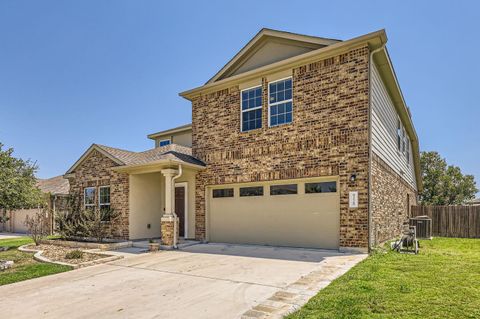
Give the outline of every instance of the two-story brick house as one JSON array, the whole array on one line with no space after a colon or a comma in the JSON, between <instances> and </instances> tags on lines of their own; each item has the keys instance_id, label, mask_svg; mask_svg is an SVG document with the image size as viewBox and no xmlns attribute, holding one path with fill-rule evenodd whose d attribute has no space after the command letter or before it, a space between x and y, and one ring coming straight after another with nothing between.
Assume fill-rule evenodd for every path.
<instances>
[{"instance_id":1,"label":"two-story brick house","mask_svg":"<svg viewBox=\"0 0 480 319\"><path fill-rule=\"evenodd\" d=\"M192 124L149 135L155 142L155 148L144 152L134 152L93 144L66 174L70 181L71 192L81 196L86 207L107 205L122 212L123 222L110 225L113 237L136 239L161 236L165 245L174 245L177 236L215 242L259 244L299 247L363 250L398 235L421 186L418 139L385 46L387 39L383 30L344 41L295 34L263 29L243 48L206 84L179 94L192 102Z\"/></svg>"}]
</instances>

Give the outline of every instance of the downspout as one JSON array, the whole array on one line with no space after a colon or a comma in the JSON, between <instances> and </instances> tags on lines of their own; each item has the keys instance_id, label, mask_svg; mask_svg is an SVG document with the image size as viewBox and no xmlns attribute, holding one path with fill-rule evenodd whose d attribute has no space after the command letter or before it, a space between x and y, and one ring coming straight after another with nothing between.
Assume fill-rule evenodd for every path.
<instances>
[{"instance_id":1,"label":"downspout","mask_svg":"<svg viewBox=\"0 0 480 319\"><path fill-rule=\"evenodd\" d=\"M372 203L371 199L372 185L372 153L373 155L372 148L372 82L371 77L372 79L372 73L373 55L376 53L381 51L385 49L385 42L380 47L370 52L369 61L369 151L368 174L368 252L370 253L372 245L372 228L371 230L372 224Z\"/></svg>"},{"instance_id":2,"label":"downspout","mask_svg":"<svg viewBox=\"0 0 480 319\"><path fill-rule=\"evenodd\" d=\"M172 197L172 213L174 217L174 229L173 244L173 248L176 249L177 247L177 239L178 241L177 235L178 221L177 223L178 217L175 212L175 180L182 176L183 171L182 166L183 165L179 164L179 171L177 175L173 177L171 181L172 185L171 189L173 190L171 195Z\"/></svg>"},{"instance_id":3,"label":"downspout","mask_svg":"<svg viewBox=\"0 0 480 319\"><path fill-rule=\"evenodd\" d=\"M57 196L55 193L53 200L51 222L51 235L55 234L54 233L55 225L54 226L55 221L56 209L56 204Z\"/></svg>"}]
</instances>

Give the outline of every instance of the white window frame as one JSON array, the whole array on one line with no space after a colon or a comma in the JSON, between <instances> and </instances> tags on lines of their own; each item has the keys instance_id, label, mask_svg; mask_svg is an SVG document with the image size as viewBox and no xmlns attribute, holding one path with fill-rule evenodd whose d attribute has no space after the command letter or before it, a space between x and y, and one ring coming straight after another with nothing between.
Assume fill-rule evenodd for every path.
<instances>
[{"instance_id":1,"label":"white window frame","mask_svg":"<svg viewBox=\"0 0 480 319\"><path fill-rule=\"evenodd\" d=\"M95 205L95 197L96 187L85 187L84 190L84 206L85 208L90 207L95 207L96 203ZM89 204L86 203L86 197L87 199L86 192L89 189L93 189L94 191L94 196L93 203Z\"/></svg>"},{"instance_id":2,"label":"white window frame","mask_svg":"<svg viewBox=\"0 0 480 319\"><path fill-rule=\"evenodd\" d=\"M111 191L111 187L108 185L104 185L106 186L99 186L98 189L98 206L100 210L102 207L103 206L108 206L110 209L111 204L110 200L111 194L109 194L109 202L107 203L102 203L100 202L101 198L101 194L100 190L104 188L109 188Z\"/></svg>"},{"instance_id":3,"label":"white window frame","mask_svg":"<svg viewBox=\"0 0 480 319\"><path fill-rule=\"evenodd\" d=\"M158 146L161 147L166 146L172 144L172 142L170 138L168 139L163 139L158 141ZM161 142L164 142L167 141L169 142L169 144L161 146Z\"/></svg>"},{"instance_id":4,"label":"white window frame","mask_svg":"<svg viewBox=\"0 0 480 319\"><path fill-rule=\"evenodd\" d=\"M263 89L262 85L257 85L255 86L243 89L240 92L240 132L248 132L257 130L262 128L263 126L263 110L262 113L262 126L259 128L257 128L245 131L243 129L243 113L246 112L261 109L263 108L264 101L263 100ZM262 92L262 103L263 104L258 107L248 109L244 110L242 108L242 94L245 90L246 91L254 89L258 89L256 88L261 88Z\"/></svg>"},{"instance_id":5,"label":"white window frame","mask_svg":"<svg viewBox=\"0 0 480 319\"><path fill-rule=\"evenodd\" d=\"M407 165L410 166L410 158L411 154L410 149L410 140L408 136L407 135L406 142L406 148L405 152L406 150L405 157L406 157Z\"/></svg>"},{"instance_id":6,"label":"white window frame","mask_svg":"<svg viewBox=\"0 0 480 319\"><path fill-rule=\"evenodd\" d=\"M291 76L284 78L273 81L268 83L268 92L267 96L268 100L268 127L275 127L285 125L292 124L294 120L294 113L293 92L293 78L294 77ZM282 81L289 80L287 79L291 79L292 83L292 95L291 99L287 100L284 100L280 102L270 103L270 84L271 84ZM277 124L272 126L270 122L271 116L271 106L273 106L284 103L288 103L289 102L293 103L292 104L292 121L287 123Z\"/></svg>"},{"instance_id":7,"label":"white window frame","mask_svg":"<svg viewBox=\"0 0 480 319\"><path fill-rule=\"evenodd\" d=\"M401 121L399 117L397 117L397 121L396 136L396 142L395 140L397 147L397 151L400 152L401 152L402 146L402 126L403 128Z\"/></svg>"}]
</instances>

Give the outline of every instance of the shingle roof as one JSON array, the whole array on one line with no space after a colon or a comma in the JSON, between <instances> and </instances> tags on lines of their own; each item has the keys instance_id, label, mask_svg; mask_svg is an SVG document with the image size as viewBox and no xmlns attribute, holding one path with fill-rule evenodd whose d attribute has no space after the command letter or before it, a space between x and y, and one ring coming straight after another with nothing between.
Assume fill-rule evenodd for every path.
<instances>
[{"instance_id":1,"label":"shingle roof","mask_svg":"<svg viewBox=\"0 0 480 319\"><path fill-rule=\"evenodd\" d=\"M148 138L153 139L163 135L171 134L185 131L193 129L192 128L192 124L190 123L188 124L187 124L172 128L147 135Z\"/></svg>"},{"instance_id":2,"label":"shingle roof","mask_svg":"<svg viewBox=\"0 0 480 319\"><path fill-rule=\"evenodd\" d=\"M51 178L47 179L38 179L37 181L37 185L40 190L45 193L49 193L53 195L69 194L69 181L62 176L62 175Z\"/></svg>"},{"instance_id":3,"label":"shingle roof","mask_svg":"<svg viewBox=\"0 0 480 319\"><path fill-rule=\"evenodd\" d=\"M109 154L117 159L125 165L133 165L146 164L157 161L170 159L196 165L205 166L205 163L192 156L192 152L191 148L175 144L171 144L141 152L134 152L102 145L94 144Z\"/></svg>"}]
</instances>

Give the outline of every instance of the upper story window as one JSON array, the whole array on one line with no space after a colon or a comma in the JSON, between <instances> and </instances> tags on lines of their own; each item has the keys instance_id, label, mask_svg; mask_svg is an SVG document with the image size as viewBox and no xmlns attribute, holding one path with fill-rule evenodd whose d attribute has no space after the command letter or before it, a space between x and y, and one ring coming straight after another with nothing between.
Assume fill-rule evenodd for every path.
<instances>
[{"instance_id":1,"label":"upper story window","mask_svg":"<svg viewBox=\"0 0 480 319\"><path fill-rule=\"evenodd\" d=\"M247 89L241 91L241 130L242 132L260 128L262 127L262 90L261 86L253 88Z\"/></svg>"},{"instance_id":2,"label":"upper story window","mask_svg":"<svg viewBox=\"0 0 480 319\"><path fill-rule=\"evenodd\" d=\"M405 128L402 124L399 117L398 119L397 117L397 149L400 154L401 155L405 155L406 160L408 165L409 163L410 165L410 153L411 155L410 148L410 140Z\"/></svg>"},{"instance_id":3,"label":"upper story window","mask_svg":"<svg viewBox=\"0 0 480 319\"><path fill-rule=\"evenodd\" d=\"M398 151L401 151L402 143L402 136L401 134L402 128L401 124L400 119L397 119L397 147Z\"/></svg>"},{"instance_id":4,"label":"upper story window","mask_svg":"<svg viewBox=\"0 0 480 319\"><path fill-rule=\"evenodd\" d=\"M160 147L165 146L171 144L171 140L169 139L164 139L166 140L161 140L159 141L159 145Z\"/></svg>"},{"instance_id":5,"label":"upper story window","mask_svg":"<svg viewBox=\"0 0 480 319\"><path fill-rule=\"evenodd\" d=\"M289 78L273 82L269 84L269 126L275 126L292 122L292 113L293 109L292 96L292 80L293 79Z\"/></svg>"},{"instance_id":6,"label":"upper story window","mask_svg":"<svg viewBox=\"0 0 480 319\"><path fill-rule=\"evenodd\" d=\"M84 189L84 204L85 208L95 207L95 187L88 187Z\"/></svg>"},{"instance_id":7,"label":"upper story window","mask_svg":"<svg viewBox=\"0 0 480 319\"><path fill-rule=\"evenodd\" d=\"M410 163L410 141L408 137L407 136L406 143L406 153L405 153L408 166Z\"/></svg>"}]
</instances>

